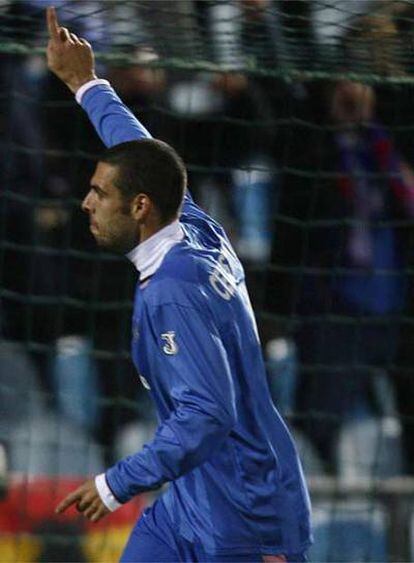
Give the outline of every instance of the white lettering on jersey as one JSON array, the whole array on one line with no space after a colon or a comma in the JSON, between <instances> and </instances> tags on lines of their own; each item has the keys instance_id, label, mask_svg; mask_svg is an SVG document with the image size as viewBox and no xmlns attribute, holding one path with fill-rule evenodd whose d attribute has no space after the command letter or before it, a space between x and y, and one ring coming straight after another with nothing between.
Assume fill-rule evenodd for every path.
<instances>
[{"instance_id":1,"label":"white lettering on jersey","mask_svg":"<svg viewBox=\"0 0 414 563\"><path fill-rule=\"evenodd\" d=\"M210 276L209 280L214 290L225 300L229 300L234 296L237 291L244 304L245 307L252 321L253 328L257 338L259 341L259 336L255 317L245 283L240 283L238 287L228 261L224 254L220 254L217 267Z\"/></svg>"},{"instance_id":2,"label":"white lettering on jersey","mask_svg":"<svg viewBox=\"0 0 414 563\"><path fill-rule=\"evenodd\" d=\"M165 354L169 355L173 355L177 354L179 349L177 344L175 340L175 333L174 331L170 331L165 333L161 334L161 338L167 343L163 346L163 350Z\"/></svg>"},{"instance_id":3,"label":"white lettering on jersey","mask_svg":"<svg viewBox=\"0 0 414 563\"><path fill-rule=\"evenodd\" d=\"M138 374L141 382L143 386L146 390L151 390L150 386L147 380L140 374Z\"/></svg>"},{"instance_id":4,"label":"white lettering on jersey","mask_svg":"<svg viewBox=\"0 0 414 563\"><path fill-rule=\"evenodd\" d=\"M236 283L227 260L223 253L219 255L217 266L209 278L210 283L214 290L225 300L230 300L234 295L236 291Z\"/></svg>"}]
</instances>

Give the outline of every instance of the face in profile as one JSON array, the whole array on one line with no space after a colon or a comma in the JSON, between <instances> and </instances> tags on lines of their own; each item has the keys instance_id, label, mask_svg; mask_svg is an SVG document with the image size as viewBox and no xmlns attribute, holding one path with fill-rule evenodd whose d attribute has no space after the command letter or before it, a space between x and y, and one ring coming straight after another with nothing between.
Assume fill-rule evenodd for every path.
<instances>
[{"instance_id":1,"label":"face in profile","mask_svg":"<svg viewBox=\"0 0 414 563\"><path fill-rule=\"evenodd\" d=\"M101 247L114 252L127 253L139 243L139 230L138 225L132 214L130 204L115 185L117 174L117 167L103 162L99 162L90 182L90 189L82 203L82 210L89 214L90 229L97 243Z\"/></svg>"}]
</instances>

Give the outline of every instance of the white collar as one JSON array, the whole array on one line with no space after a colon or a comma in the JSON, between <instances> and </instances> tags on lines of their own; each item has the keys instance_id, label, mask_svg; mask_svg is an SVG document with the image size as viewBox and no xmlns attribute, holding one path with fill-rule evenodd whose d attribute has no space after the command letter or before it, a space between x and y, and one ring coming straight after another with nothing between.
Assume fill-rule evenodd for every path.
<instances>
[{"instance_id":1,"label":"white collar","mask_svg":"<svg viewBox=\"0 0 414 563\"><path fill-rule=\"evenodd\" d=\"M161 264L167 252L176 244L183 240L184 236L183 230L178 220L175 220L138 245L125 256L135 265L140 274L140 279L143 280L154 274Z\"/></svg>"}]
</instances>

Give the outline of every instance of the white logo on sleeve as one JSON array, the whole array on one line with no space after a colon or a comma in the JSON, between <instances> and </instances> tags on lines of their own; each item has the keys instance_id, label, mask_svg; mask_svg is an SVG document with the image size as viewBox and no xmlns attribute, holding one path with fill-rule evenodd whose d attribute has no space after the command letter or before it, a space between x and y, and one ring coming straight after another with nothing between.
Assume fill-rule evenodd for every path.
<instances>
[{"instance_id":1,"label":"white logo on sleeve","mask_svg":"<svg viewBox=\"0 0 414 563\"><path fill-rule=\"evenodd\" d=\"M173 355L177 354L179 349L177 344L175 340L175 336L176 336L174 331L170 331L165 333L161 334L161 338L165 341L165 344L162 349L163 349L164 353L168 355Z\"/></svg>"}]
</instances>

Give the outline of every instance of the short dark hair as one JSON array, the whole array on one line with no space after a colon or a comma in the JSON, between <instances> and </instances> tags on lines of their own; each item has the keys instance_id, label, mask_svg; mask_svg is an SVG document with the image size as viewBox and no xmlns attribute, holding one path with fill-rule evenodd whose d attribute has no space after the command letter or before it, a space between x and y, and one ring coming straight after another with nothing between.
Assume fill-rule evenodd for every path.
<instances>
[{"instance_id":1,"label":"short dark hair","mask_svg":"<svg viewBox=\"0 0 414 563\"><path fill-rule=\"evenodd\" d=\"M173 148L165 142L155 139L141 139L133 141L125 142L114 146L106 150L101 157L99 161L118 167L118 172L114 183L124 197L129 199L140 193L148 195L159 212L161 221L165 223L174 219L178 214L181 207L187 182L187 175L185 166L181 158Z\"/></svg>"}]
</instances>

